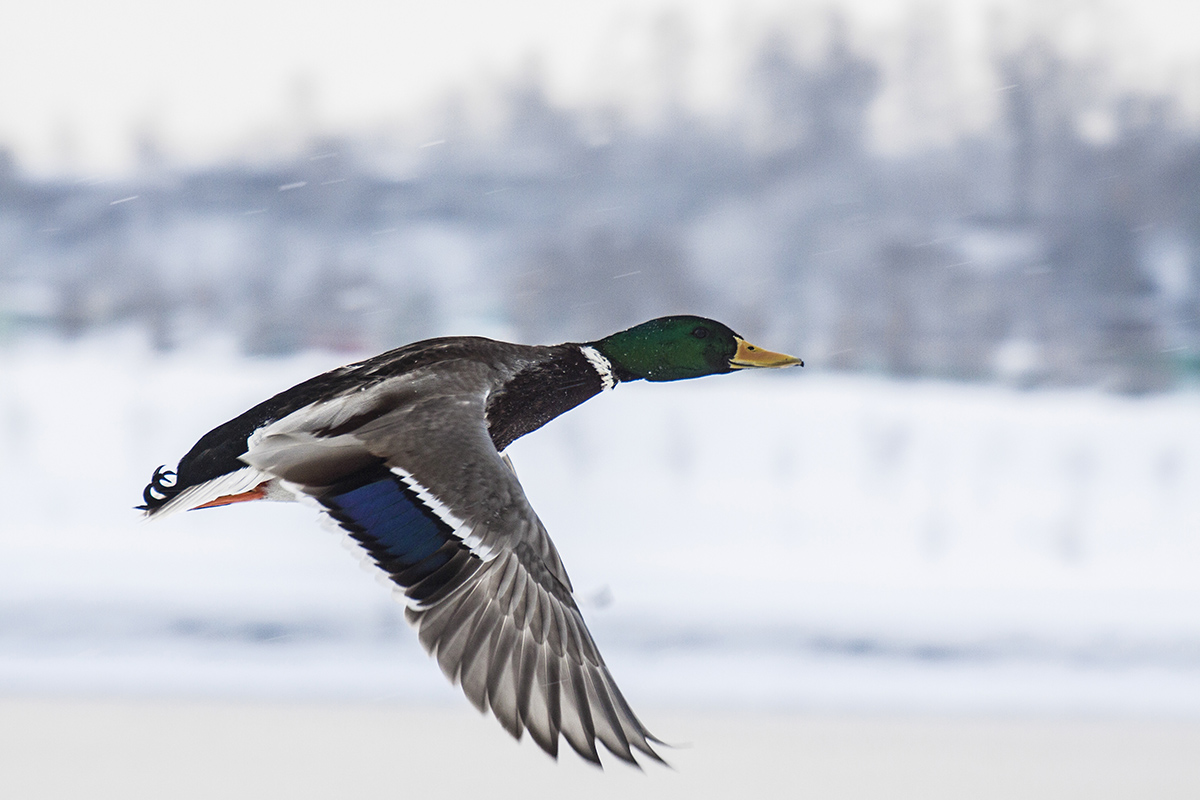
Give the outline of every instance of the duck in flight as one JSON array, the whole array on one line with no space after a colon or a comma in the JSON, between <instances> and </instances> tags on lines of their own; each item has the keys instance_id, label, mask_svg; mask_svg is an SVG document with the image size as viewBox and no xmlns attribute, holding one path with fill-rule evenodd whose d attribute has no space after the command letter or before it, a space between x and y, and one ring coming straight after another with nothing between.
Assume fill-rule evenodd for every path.
<instances>
[{"instance_id":1,"label":"duck in flight","mask_svg":"<svg viewBox=\"0 0 1200 800\"><path fill-rule=\"evenodd\" d=\"M722 323L692 315L659 318L593 342L531 347L475 337L445 337L414 343L312 378L265 401L205 434L171 472L160 466L143 492L147 517L256 500L314 500L395 584L422 644L481 712L488 710L518 740L526 730L542 749L556 758L560 734L584 758L599 765L597 740L620 759L637 766L634 751L661 762L652 744L663 744L644 727L620 692L584 622L562 561L503 452L513 441L598 394L632 380L670 381L756 368L803 366L800 359L752 346Z\"/></svg>"}]
</instances>

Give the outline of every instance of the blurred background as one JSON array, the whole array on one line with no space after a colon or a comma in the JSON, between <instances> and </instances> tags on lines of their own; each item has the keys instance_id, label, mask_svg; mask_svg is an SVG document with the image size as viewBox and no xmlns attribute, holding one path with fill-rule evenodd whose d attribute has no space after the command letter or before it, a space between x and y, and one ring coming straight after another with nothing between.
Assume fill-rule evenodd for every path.
<instances>
[{"instance_id":1,"label":"blurred background","mask_svg":"<svg viewBox=\"0 0 1200 800\"><path fill-rule=\"evenodd\" d=\"M133 509L154 466L175 462L205 430L320 370L427 336L471 333L525 342L588 341L661 314L690 312L718 318L762 346L803 356L806 369L659 386L631 385L582 407L511 448L518 474L560 548L593 631L634 707L1200 717L1200 47L1200 8L1176 2L590 2L295 4L215 0L198 9L130 0L98 4L57 0L12 9L0 37L0 552L0 692L11 694L462 702L416 645L399 608L306 509L255 503L142 525Z\"/></svg>"}]
</instances>

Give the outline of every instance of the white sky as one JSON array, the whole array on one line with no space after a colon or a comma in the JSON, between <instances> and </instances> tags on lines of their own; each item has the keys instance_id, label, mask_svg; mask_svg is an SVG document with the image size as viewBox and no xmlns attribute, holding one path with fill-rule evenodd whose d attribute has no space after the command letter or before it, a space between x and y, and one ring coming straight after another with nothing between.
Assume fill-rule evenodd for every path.
<instances>
[{"instance_id":1,"label":"white sky","mask_svg":"<svg viewBox=\"0 0 1200 800\"><path fill-rule=\"evenodd\" d=\"M211 0L177 3L149 0L41 0L7 3L0 27L0 145L9 146L25 168L110 172L129 166L135 130L152 129L172 156L198 161L233 152L286 127L290 88L303 76L314 89L316 118L323 129L336 132L427 116L431 101L448 89L513 76L536 53L556 99L566 103L617 97L636 100L647 73L650 22L672 8L688 14L695 52L689 83L692 102L697 108L719 108L736 96L741 43L752 40L762 19L773 15L796 19L828 4L766 0L592 0L586 3L563 0L421 0ZM1024 5L1049 18L1079 18L1081 9L1103 6L1111 11L1103 31L1072 23L1064 34L1084 44L1103 38L1129 57L1120 69L1134 79L1163 80L1175 62L1195 69L1200 60L1200 3L1175 0L1044 0ZM876 34L903 19L914 5L949 8L958 48L967 54L981 42L987 0L964 0L945 4L899 0L846 0L852 14ZM983 81L968 74L960 82Z\"/></svg>"}]
</instances>

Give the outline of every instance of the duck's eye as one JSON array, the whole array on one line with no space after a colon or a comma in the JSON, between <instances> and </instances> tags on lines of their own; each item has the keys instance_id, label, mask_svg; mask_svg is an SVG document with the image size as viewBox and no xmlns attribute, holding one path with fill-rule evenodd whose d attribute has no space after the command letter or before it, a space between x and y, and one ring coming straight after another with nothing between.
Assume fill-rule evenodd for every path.
<instances>
[{"instance_id":1,"label":"duck's eye","mask_svg":"<svg viewBox=\"0 0 1200 800\"><path fill-rule=\"evenodd\" d=\"M703 339L707 337L709 332L706 328L702 327L696 327L692 332L693 336L698 339Z\"/></svg>"}]
</instances>

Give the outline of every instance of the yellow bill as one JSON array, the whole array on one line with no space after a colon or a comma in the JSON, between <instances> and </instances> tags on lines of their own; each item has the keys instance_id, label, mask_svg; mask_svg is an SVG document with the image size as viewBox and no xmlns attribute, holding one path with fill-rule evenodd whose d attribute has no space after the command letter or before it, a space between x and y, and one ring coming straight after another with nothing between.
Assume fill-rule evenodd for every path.
<instances>
[{"instance_id":1,"label":"yellow bill","mask_svg":"<svg viewBox=\"0 0 1200 800\"><path fill-rule=\"evenodd\" d=\"M798 358L784 354L765 350L749 343L739 337L736 337L738 348L734 356L730 361L730 366L734 368L777 368L797 365L803 367L803 361Z\"/></svg>"}]
</instances>

